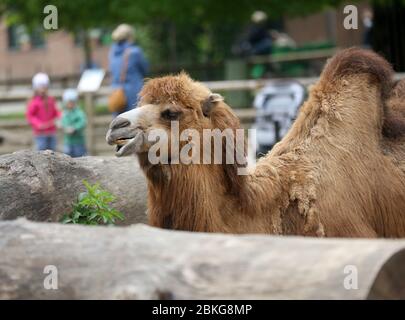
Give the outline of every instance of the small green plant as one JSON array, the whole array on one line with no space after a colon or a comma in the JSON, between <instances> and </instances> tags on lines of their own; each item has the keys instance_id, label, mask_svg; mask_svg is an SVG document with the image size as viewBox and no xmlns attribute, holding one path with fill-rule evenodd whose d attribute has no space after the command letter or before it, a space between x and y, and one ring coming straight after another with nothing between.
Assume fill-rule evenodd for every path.
<instances>
[{"instance_id":1,"label":"small green plant","mask_svg":"<svg viewBox=\"0 0 405 320\"><path fill-rule=\"evenodd\" d=\"M117 219L123 220L124 216L118 211L110 207L109 204L115 200L115 197L107 191L102 189L98 183L93 185L89 184L85 179L83 183L87 189L86 192L80 193L77 200L74 204L71 213L65 215L62 219L62 223L67 224L71 223L74 224L97 225L101 224L108 225L113 225Z\"/></svg>"}]
</instances>

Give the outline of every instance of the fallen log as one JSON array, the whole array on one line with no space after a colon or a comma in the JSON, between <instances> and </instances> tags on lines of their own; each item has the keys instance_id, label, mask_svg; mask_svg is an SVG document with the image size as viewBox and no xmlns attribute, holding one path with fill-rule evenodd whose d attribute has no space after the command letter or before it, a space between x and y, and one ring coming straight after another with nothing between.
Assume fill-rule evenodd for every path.
<instances>
[{"instance_id":1,"label":"fallen log","mask_svg":"<svg viewBox=\"0 0 405 320\"><path fill-rule=\"evenodd\" d=\"M50 151L38 152L25 150L6 155L0 156L0 220L24 217L31 220L53 222L60 221L63 215L71 210L72 205L77 198L79 193L85 191L83 180L85 179L91 183L100 183L101 187L115 195L117 199L111 206L124 213L125 220L117 223L126 225L134 223L146 222L146 181L134 157L123 159L111 157L94 157L72 158L63 154Z\"/></svg>"},{"instance_id":2,"label":"fallen log","mask_svg":"<svg viewBox=\"0 0 405 320\"><path fill-rule=\"evenodd\" d=\"M232 235L193 233L158 229L143 225L136 225L128 227L92 227L30 222L23 219L15 221L0 221L0 299L355 299L378 298L405 298L405 240L328 239L255 235ZM52 287L45 288L46 278L51 275L49 266L58 271L51 276L57 277Z\"/></svg>"}]
</instances>

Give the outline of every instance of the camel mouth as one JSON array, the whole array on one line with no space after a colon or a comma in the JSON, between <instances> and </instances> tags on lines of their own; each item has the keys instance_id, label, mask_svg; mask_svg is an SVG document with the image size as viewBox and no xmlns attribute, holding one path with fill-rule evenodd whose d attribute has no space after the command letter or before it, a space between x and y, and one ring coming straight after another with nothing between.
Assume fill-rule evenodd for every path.
<instances>
[{"instance_id":1,"label":"camel mouth","mask_svg":"<svg viewBox=\"0 0 405 320\"><path fill-rule=\"evenodd\" d=\"M119 157L124 155L125 147L126 146L131 143L134 139L134 136L129 136L131 137L125 137L117 139L112 143L116 145L115 148L115 155Z\"/></svg>"},{"instance_id":2,"label":"camel mouth","mask_svg":"<svg viewBox=\"0 0 405 320\"><path fill-rule=\"evenodd\" d=\"M121 157L136 153L140 148L143 142L143 136L142 132L138 132L137 134L133 136L123 137L115 140L113 144L117 145L116 146L115 151L115 156L120 157Z\"/></svg>"},{"instance_id":3,"label":"camel mouth","mask_svg":"<svg viewBox=\"0 0 405 320\"><path fill-rule=\"evenodd\" d=\"M120 157L124 156L138 152L141 148L143 144L144 139L143 138L143 131L139 129L134 129L128 130L128 128L119 128L117 129L109 129L106 135L106 140L109 145L115 145L115 156Z\"/></svg>"}]
</instances>

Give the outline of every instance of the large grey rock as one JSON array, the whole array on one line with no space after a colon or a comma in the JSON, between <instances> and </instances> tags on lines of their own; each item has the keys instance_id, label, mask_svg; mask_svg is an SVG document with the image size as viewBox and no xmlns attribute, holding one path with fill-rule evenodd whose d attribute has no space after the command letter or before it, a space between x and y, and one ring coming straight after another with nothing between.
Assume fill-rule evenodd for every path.
<instances>
[{"instance_id":1,"label":"large grey rock","mask_svg":"<svg viewBox=\"0 0 405 320\"><path fill-rule=\"evenodd\" d=\"M405 240L328 239L255 235L231 235L195 233L163 230L141 225L126 227L92 227L30 222L20 219L16 221L0 221L0 298L5 299L224 299L353 299L380 298L405 298ZM44 281L48 274L44 274L44 267L50 265L57 267L58 290L44 289ZM358 281L352 281L357 276Z\"/></svg>"},{"instance_id":2,"label":"large grey rock","mask_svg":"<svg viewBox=\"0 0 405 320\"><path fill-rule=\"evenodd\" d=\"M0 219L14 219L18 217L25 217L29 220L54 222L59 221L64 214L70 211L72 204L77 198L78 194L85 190L82 180L87 179L91 183L99 182L102 187L115 195L117 199L112 206L118 209L125 215L126 219L118 224L129 224L147 221L146 216L146 181L134 157L120 159L112 157L84 157L75 159L63 154L50 151L39 152L31 151L19 151L11 154L0 156Z\"/></svg>"}]
</instances>

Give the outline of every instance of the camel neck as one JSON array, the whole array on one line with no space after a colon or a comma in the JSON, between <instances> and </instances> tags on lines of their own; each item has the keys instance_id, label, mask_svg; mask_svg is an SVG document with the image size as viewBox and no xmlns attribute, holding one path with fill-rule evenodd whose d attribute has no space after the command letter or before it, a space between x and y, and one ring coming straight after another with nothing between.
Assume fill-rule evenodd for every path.
<instances>
[{"instance_id":1,"label":"camel neck","mask_svg":"<svg viewBox=\"0 0 405 320\"><path fill-rule=\"evenodd\" d=\"M236 215L240 210L240 201L243 197L243 191L238 192L234 189L229 189L230 182L226 172L221 165L168 165L152 168L147 172L148 182L148 212L151 225L164 228L183 230L207 232L214 231L221 231L226 232L228 216L231 214ZM242 182L232 185L242 185ZM236 179L243 180L243 176Z\"/></svg>"}]
</instances>

